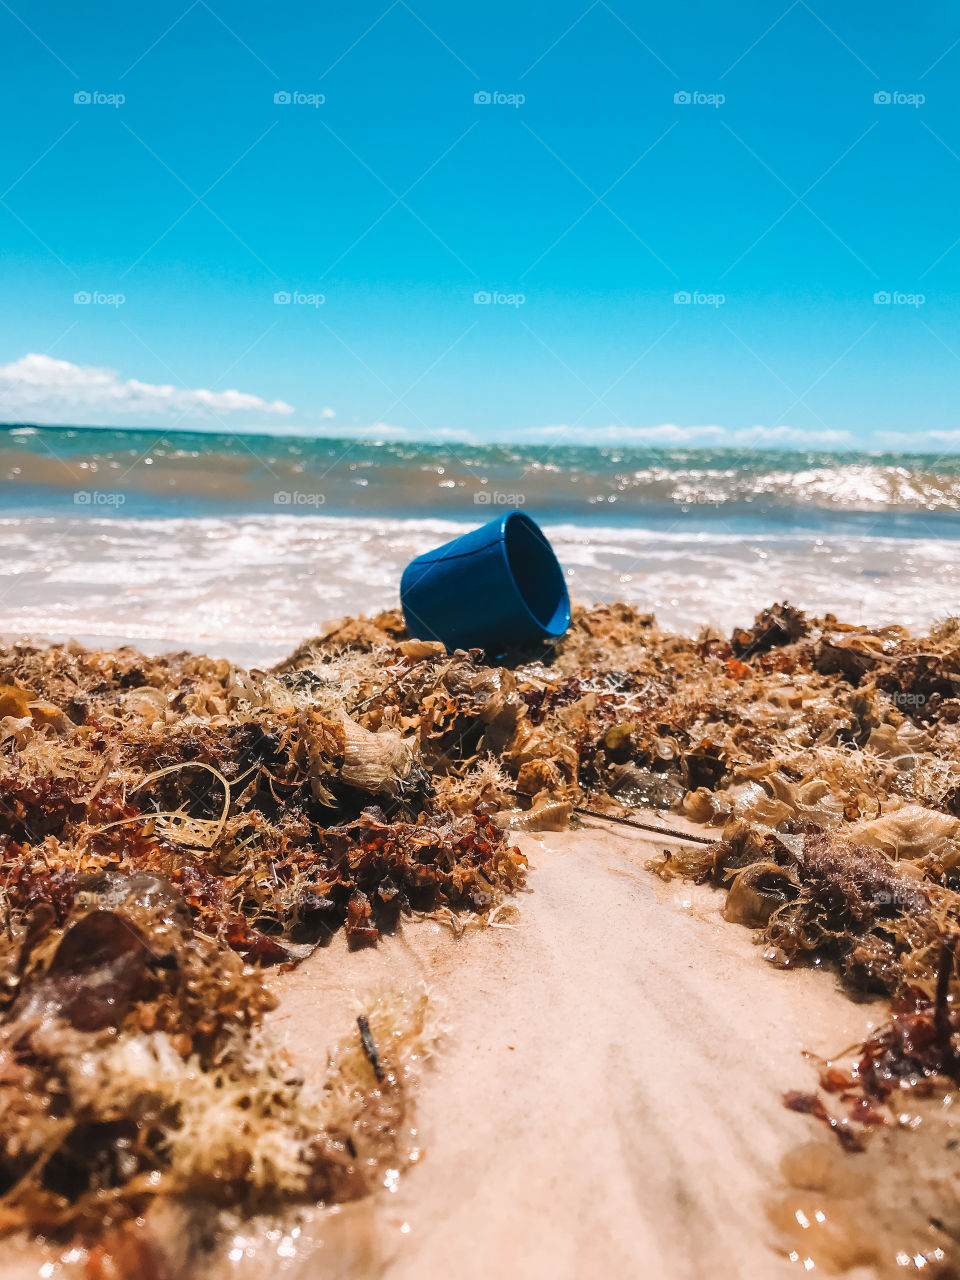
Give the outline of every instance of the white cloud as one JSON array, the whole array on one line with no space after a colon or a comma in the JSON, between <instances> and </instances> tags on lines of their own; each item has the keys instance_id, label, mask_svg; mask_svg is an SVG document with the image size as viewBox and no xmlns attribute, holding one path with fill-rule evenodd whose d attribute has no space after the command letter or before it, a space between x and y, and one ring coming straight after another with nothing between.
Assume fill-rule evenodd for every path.
<instances>
[{"instance_id":1,"label":"white cloud","mask_svg":"<svg viewBox=\"0 0 960 1280\"><path fill-rule=\"evenodd\" d=\"M532 443L541 442L615 446L712 447L752 447L756 448L786 446L831 448L849 446L852 438L847 432L827 429L820 431L802 430L784 425L772 427L756 426L745 428L731 429L716 425L679 426L675 424L660 424L647 427L612 425L597 427L551 425L522 429L511 436L514 441Z\"/></svg>"},{"instance_id":2,"label":"white cloud","mask_svg":"<svg viewBox=\"0 0 960 1280\"><path fill-rule=\"evenodd\" d=\"M494 428L481 432L455 428L427 429L417 424L402 426L379 422L372 424L298 429L298 434L309 430L310 434L343 436L357 439L468 446L499 443L519 445L566 446L693 448L795 448L828 450L858 447L849 433L833 429L810 430L781 425L769 428L761 425L733 429L715 425L691 425L661 424L645 427L613 424L601 427L550 425L520 428L503 435Z\"/></svg>"},{"instance_id":3,"label":"white cloud","mask_svg":"<svg viewBox=\"0 0 960 1280\"><path fill-rule=\"evenodd\" d=\"M729 435L723 428L716 426L679 427L672 423L646 427L612 425L598 427L551 425L521 429L510 438L524 442L554 441L558 443L601 445L631 445L658 444L682 446L691 443L719 443Z\"/></svg>"},{"instance_id":4,"label":"white cloud","mask_svg":"<svg viewBox=\"0 0 960 1280\"><path fill-rule=\"evenodd\" d=\"M355 425L348 427L333 427L301 428L299 433L307 432L320 437L379 440L390 440L420 442L429 437L422 430L418 432L405 427L379 422L365 425ZM335 416L324 412L321 417L326 418Z\"/></svg>"},{"instance_id":5,"label":"white cloud","mask_svg":"<svg viewBox=\"0 0 960 1280\"><path fill-rule=\"evenodd\" d=\"M737 445L748 444L758 448L782 445L830 449L836 447L852 447L854 439L849 432L833 429L813 430L792 428L788 426L765 427L760 425L741 429L729 433L729 443Z\"/></svg>"},{"instance_id":6,"label":"white cloud","mask_svg":"<svg viewBox=\"0 0 960 1280\"><path fill-rule=\"evenodd\" d=\"M34 352L0 367L0 421L33 421L42 424L138 425L149 414L184 420L184 428L201 423L211 428L223 414L251 414L288 418L295 409L284 401L267 401L256 395L235 390L192 389L122 378L115 370L98 366L80 365ZM833 449L856 445L849 433L836 430L803 430L785 425L730 428L712 424L682 426L671 423L642 426L540 425L499 433L495 427L477 432L454 427L429 430L419 425L401 426L381 422L349 426L331 421L338 416L331 407L318 410L322 425L256 424L256 430L303 435L338 435L364 439L472 445L490 443L620 446L745 448L786 447ZM877 435L875 447L949 450L960 446L960 431L929 431L920 436ZM870 447L871 442L860 441L860 447Z\"/></svg>"},{"instance_id":7,"label":"white cloud","mask_svg":"<svg viewBox=\"0 0 960 1280\"><path fill-rule=\"evenodd\" d=\"M11 363L0 366L0 419L28 419L40 422L61 423L90 422L95 425L121 418L136 418L146 414L211 415L215 416L240 412L282 415L294 413L293 407L282 401L268 402L258 396L230 389L219 391L202 388L190 389L123 378L114 370L102 367L78 365L42 354L30 353Z\"/></svg>"},{"instance_id":8,"label":"white cloud","mask_svg":"<svg viewBox=\"0 0 960 1280\"><path fill-rule=\"evenodd\" d=\"M960 451L960 429L918 431L909 433L903 432L881 431L874 436L873 445L885 450L912 452L954 454Z\"/></svg>"},{"instance_id":9,"label":"white cloud","mask_svg":"<svg viewBox=\"0 0 960 1280\"><path fill-rule=\"evenodd\" d=\"M499 437L458 428L441 428L433 429L416 424L404 426L382 422L360 424L298 428L297 435L306 433L319 437L358 439L376 441L391 441L414 444L450 444L479 445L499 442ZM334 416L323 412L322 417Z\"/></svg>"}]
</instances>

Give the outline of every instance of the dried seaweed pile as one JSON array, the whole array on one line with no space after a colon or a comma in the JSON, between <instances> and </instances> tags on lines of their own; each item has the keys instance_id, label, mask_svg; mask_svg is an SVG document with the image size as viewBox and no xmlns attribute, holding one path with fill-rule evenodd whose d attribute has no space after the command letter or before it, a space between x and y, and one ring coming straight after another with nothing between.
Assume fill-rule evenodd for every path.
<instances>
[{"instance_id":1,"label":"dried seaweed pile","mask_svg":"<svg viewBox=\"0 0 960 1280\"><path fill-rule=\"evenodd\" d=\"M189 654L152 661L130 650L102 654L68 646L41 650L21 646L0 652L0 1035L0 1229L71 1230L94 1234L136 1216L157 1197L202 1198L252 1211L294 1201L342 1201L368 1192L387 1166L401 1165L408 1068L429 1046L426 1011L416 1003L370 1014L377 1069L355 1035L312 1090L296 1077L262 1032L263 1016L275 1003L262 978L263 965L290 965L342 925L352 945L372 944L405 913L484 913L524 880L524 860L482 806L441 805L412 738L388 708L347 714L383 665L357 652L312 671L256 675ZM391 676L416 662L400 650L390 653Z\"/></svg>"},{"instance_id":2,"label":"dried seaweed pile","mask_svg":"<svg viewBox=\"0 0 960 1280\"><path fill-rule=\"evenodd\" d=\"M873 632L775 606L735 636L673 637L625 605L577 611L570 633L552 653L513 655L501 665L407 637L398 613L334 624L268 673L183 654L150 660L132 650L93 653L74 646L0 649L0 875L5 925L0 940L0 1229L119 1222L159 1195L199 1195L246 1209L288 1199L337 1200L361 1194L376 1181L388 1135L402 1129L404 1062L425 1049L424 1011L372 1030L386 1045L382 1081L354 1038L348 1052L360 1055L348 1089L332 1074L318 1100L299 1084L263 1037L264 965L292 963L341 926L353 945L373 944L406 913L482 919L524 881L524 860L505 835L510 828L564 828L579 804L615 814L645 805L723 828L715 844L665 856L654 869L724 886L727 916L759 930L773 963L834 962L851 985L890 993L897 1013L842 1091L862 1128L885 1082L956 1078L953 937L960 925L960 626L949 622L921 640L893 627ZM214 1140L195 1140L208 1115Z\"/></svg>"}]
</instances>

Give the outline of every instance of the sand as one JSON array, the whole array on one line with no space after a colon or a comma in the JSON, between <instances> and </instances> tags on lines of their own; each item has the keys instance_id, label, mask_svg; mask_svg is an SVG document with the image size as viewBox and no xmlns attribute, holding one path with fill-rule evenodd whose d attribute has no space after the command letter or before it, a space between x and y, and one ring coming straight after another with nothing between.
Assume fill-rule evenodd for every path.
<instances>
[{"instance_id":1,"label":"sand","mask_svg":"<svg viewBox=\"0 0 960 1280\"><path fill-rule=\"evenodd\" d=\"M298 1238L245 1236L234 1243L243 1255L220 1273L245 1279L270 1274L411 1280L435 1277L573 1280L588 1276L731 1280L796 1276L798 1269L774 1248L765 1206L780 1184L779 1161L811 1134L811 1122L782 1107L784 1089L813 1086L815 1074L803 1051L826 1055L844 1048L884 1018L882 1003L854 1004L825 972L778 972L763 961L749 931L721 920L719 893L682 884L663 886L643 864L672 842L591 823L579 831L519 837L533 869L510 929L486 929L453 939L449 929L430 923L409 924L374 950L348 953L341 935L276 984L282 1001L272 1025L304 1070L320 1067L326 1043L349 1027L364 991L381 983L430 985L447 1030L439 1055L423 1075L418 1106L422 1160L401 1176L394 1193L309 1221Z\"/></svg>"}]
</instances>

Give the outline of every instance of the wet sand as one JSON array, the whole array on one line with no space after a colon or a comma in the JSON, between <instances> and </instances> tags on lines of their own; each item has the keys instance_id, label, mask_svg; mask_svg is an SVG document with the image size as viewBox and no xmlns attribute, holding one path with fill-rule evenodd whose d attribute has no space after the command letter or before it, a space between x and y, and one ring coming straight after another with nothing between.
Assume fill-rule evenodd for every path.
<instances>
[{"instance_id":1,"label":"wet sand","mask_svg":"<svg viewBox=\"0 0 960 1280\"><path fill-rule=\"evenodd\" d=\"M428 922L409 925L374 950L348 953L341 934L292 974L275 979L282 1003L272 1023L302 1068L319 1067L327 1043L348 1028L364 991L380 983L428 982L448 1031L438 1056L424 1075L417 1108L424 1157L377 1201L315 1218L298 1239L253 1243L223 1274L244 1278L281 1272L292 1277L381 1276L393 1280L448 1276L565 1280L589 1276L775 1280L798 1272L773 1246L765 1206L780 1185L781 1157L811 1135L811 1122L784 1109L782 1091L813 1086L815 1073L802 1054L838 1052L883 1018L883 1004L854 1004L825 972L778 972L764 963L749 931L721 920L718 893L680 883L663 886L643 865L672 842L595 824L578 831L519 838L531 862L530 892L520 895L510 929L489 929L454 940L448 928Z\"/></svg>"},{"instance_id":2,"label":"wet sand","mask_svg":"<svg viewBox=\"0 0 960 1280\"><path fill-rule=\"evenodd\" d=\"M349 952L342 930L291 973L271 976L280 1004L267 1020L307 1079L322 1074L329 1046L351 1029L365 994L380 986L429 986L444 1033L438 1054L424 1069L416 1103L421 1158L398 1177L394 1190L338 1209L297 1214L286 1220L241 1224L222 1240L211 1267L183 1258L184 1276L229 1280L433 1280L455 1274L459 1280L580 1280L587 1276L656 1280L785 1280L799 1273L775 1241L767 1209L785 1189L779 1161L817 1134L812 1123L781 1105L784 1089L813 1087L816 1073L803 1052L829 1056L860 1038L884 1018L884 1002L854 1003L824 971L778 972L763 961L750 931L721 919L721 893L682 882L663 884L643 865L675 842L586 820L582 830L517 837L531 864L528 889L501 918L510 926L468 930L459 938L433 920L408 923L373 949ZM4 1277L87 1277L82 1253L73 1265L23 1242L7 1241L0 1256ZM193 1224L166 1210L152 1220L171 1260L208 1219L202 1212ZM856 1280L869 1280L874 1271L857 1267Z\"/></svg>"}]
</instances>

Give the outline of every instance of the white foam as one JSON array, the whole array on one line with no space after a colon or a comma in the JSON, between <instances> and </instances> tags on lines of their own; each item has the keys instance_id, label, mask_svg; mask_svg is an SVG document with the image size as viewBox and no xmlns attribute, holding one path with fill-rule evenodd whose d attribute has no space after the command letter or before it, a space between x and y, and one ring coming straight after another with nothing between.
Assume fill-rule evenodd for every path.
<instances>
[{"instance_id":1,"label":"white foam","mask_svg":"<svg viewBox=\"0 0 960 1280\"><path fill-rule=\"evenodd\" d=\"M401 568L414 556L462 532L465 526L452 520L260 516L157 519L42 517L0 521L0 629L7 640L26 636L116 643L126 639L154 652L177 647L205 650L251 662L268 662L283 656L330 617L396 606ZM777 532L766 526L747 538L727 531L598 527L564 523L544 526L566 571L572 597L585 602L620 599L655 612L664 624L691 634L707 621L727 630L750 621L759 609L782 598L815 613L833 612L848 622L901 623L917 630L960 607L960 566L951 543L935 539Z\"/></svg>"}]
</instances>

